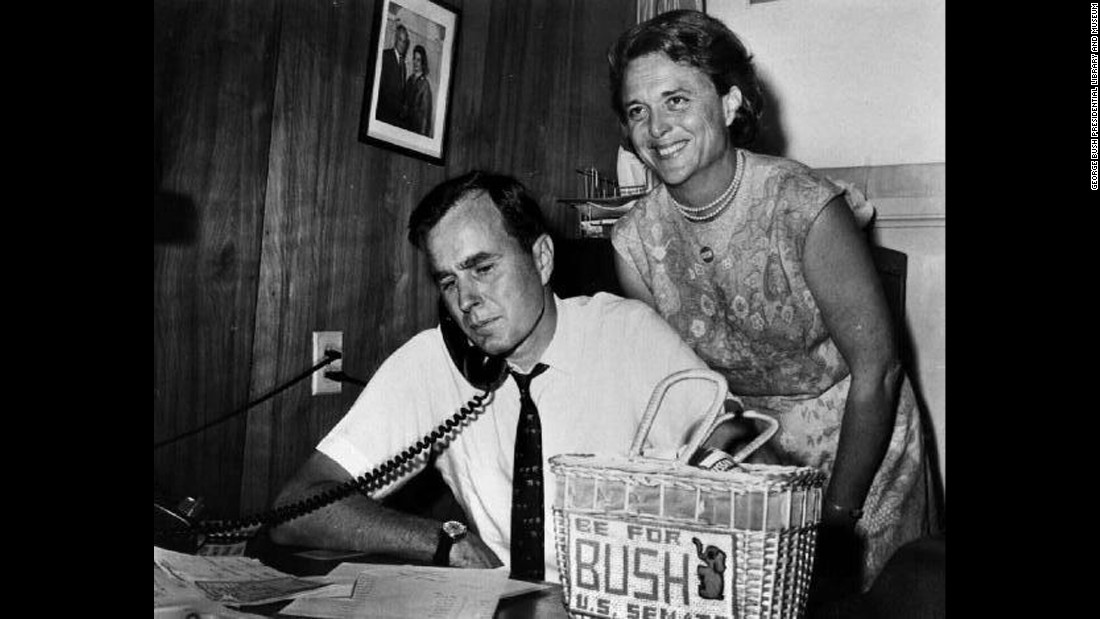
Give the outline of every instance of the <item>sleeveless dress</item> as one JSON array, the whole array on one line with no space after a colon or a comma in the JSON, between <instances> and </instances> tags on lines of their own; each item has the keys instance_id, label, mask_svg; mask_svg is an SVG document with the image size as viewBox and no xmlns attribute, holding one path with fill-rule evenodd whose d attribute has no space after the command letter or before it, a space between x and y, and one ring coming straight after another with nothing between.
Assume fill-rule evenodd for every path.
<instances>
[{"instance_id":1,"label":"sleeveless dress","mask_svg":"<svg viewBox=\"0 0 1100 619\"><path fill-rule=\"evenodd\" d=\"M654 297L657 310L708 365L726 376L732 394L738 396L747 408L774 416L781 428L770 444L785 463L816 467L831 473L851 378L849 368L829 334L802 272L802 255L805 238L817 214L843 189L796 161L743 151L745 172L733 204L715 220L704 224L687 222L675 207L663 185L654 188L614 225L611 240L617 252L633 265ZM887 453L874 478L856 531L865 542L863 585L866 590L891 555L901 545L922 535L925 528L925 476L920 418L908 376L900 387L896 421Z\"/></svg>"}]
</instances>

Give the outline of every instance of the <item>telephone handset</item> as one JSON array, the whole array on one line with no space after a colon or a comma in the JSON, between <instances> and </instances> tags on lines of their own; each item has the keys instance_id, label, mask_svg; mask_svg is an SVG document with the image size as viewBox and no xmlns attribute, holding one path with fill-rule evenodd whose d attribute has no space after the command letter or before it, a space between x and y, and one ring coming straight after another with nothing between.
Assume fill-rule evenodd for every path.
<instances>
[{"instance_id":1,"label":"telephone handset","mask_svg":"<svg viewBox=\"0 0 1100 619\"><path fill-rule=\"evenodd\" d=\"M369 493L397 480L402 470L407 463L448 435L454 434L467 418L475 416L484 409L484 402L507 378L507 366L504 358L489 355L470 343L466 336L440 299L439 306L440 328L451 359L470 384L483 391L472 398L451 417L403 451L368 473L311 497L260 514L233 520L216 520L198 521L178 516L172 526L161 528L156 527L158 503L154 501L155 515L154 540L167 547L173 546L190 550L201 547L207 538L223 543L236 543L252 537L263 526L275 526L305 515L344 498L357 491Z\"/></svg>"},{"instance_id":2,"label":"telephone handset","mask_svg":"<svg viewBox=\"0 0 1100 619\"><path fill-rule=\"evenodd\" d=\"M452 360L469 383L477 388L487 391L493 391L501 385L507 377L507 366L504 357L489 355L471 343L440 298L438 309L440 320L440 327L445 344Z\"/></svg>"}]
</instances>

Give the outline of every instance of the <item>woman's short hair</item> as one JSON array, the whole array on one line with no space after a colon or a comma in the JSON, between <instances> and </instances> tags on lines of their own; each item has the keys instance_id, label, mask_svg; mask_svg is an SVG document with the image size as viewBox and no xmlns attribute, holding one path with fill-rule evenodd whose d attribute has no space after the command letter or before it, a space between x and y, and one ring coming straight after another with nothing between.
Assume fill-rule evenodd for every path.
<instances>
[{"instance_id":1,"label":"woman's short hair","mask_svg":"<svg viewBox=\"0 0 1100 619\"><path fill-rule=\"evenodd\" d=\"M429 69L428 60L425 48L421 45L416 45L413 51L414 55L419 53L421 60L421 65L422 73L425 77L429 75Z\"/></svg>"},{"instance_id":2,"label":"woman's short hair","mask_svg":"<svg viewBox=\"0 0 1100 619\"><path fill-rule=\"evenodd\" d=\"M764 103L763 94L748 50L733 32L719 20L698 11L690 10L675 10L664 13L632 27L621 35L608 52L611 104L621 123L627 123L621 97L626 67L632 60L651 53L663 53L674 62L694 66L710 77L720 95L725 94L735 84L741 91L743 100L729 129L732 144L743 146L750 144L756 136Z\"/></svg>"},{"instance_id":3,"label":"woman's short hair","mask_svg":"<svg viewBox=\"0 0 1100 619\"><path fill-rule=\"evenodd\" d=\"M485 192L502 216L507 233L518 241L525 249L530 250L538 238L547 231L538 202L528 192L522 183L512 177L479 170L475 170L458 177L444 181L431 190L419 203L410 216L408 227L408 239L417 248L423 250L426 237L432 228L444 217L447 212L465 197Z\"/></svg>"}]
</instances>

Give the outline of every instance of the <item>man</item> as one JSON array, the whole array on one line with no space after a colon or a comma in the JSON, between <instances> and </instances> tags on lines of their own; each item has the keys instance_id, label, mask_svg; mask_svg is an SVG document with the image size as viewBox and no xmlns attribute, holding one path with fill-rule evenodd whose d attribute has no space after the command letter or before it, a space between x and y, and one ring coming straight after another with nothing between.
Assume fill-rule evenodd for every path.
<instances>
[{"instance_id":1,"label":"man","mask_svg":"<svg viewBox=\"0 0 1100 619\"><path fill-rule=\"evenodd\" d=\"M383 51L382 63L377 105L376 118L381 121L397 126L401 126L402 109L407 72L405 60L409 44L409 38L406 28L399 23L395 28L394 41L394 46Z\"/></svg>"},{"instance_id":2,"label":"man","mask_svg":"<svg viewBox=\"0 0 1100 619\"><path fill-rule=\"evenodd\" d=\"M656 313L643 303L606 294L560 300L548 286L554 264L554 244L543 228L538 205L515 179L475 171L439 185L422 200L409 219L409 239L425 253L447 314L458 324L463 345L468 340L479 350L505 360L510 373L486 401L485 409L458 427L434 462L470 520L471 531L451 546L441 534L441 523L385 509L377 502L428 462L422 453L403 479L368 498L359 493L271 530L275 543L365 551L425 562L441 554L446 564L464 567L509 566L513 577L558 582L551 509L557 485L545 462L558 453L626 454L655 385L672 372L705 366ZM481 391L470 384L452 360L442 328L432 328L415 336L386 359L348 413L319 444L316 451L278 496L277 506L298 501L369 471L429 433ZM713 384L690 379L672 386L651 430L645 453L671 458L690 436L713 396ZM517 423L531 418L528 401L541 421L541 460L522 468L530 453L515 454L517 438L532 435ZM512 521L531 506L522 490L513 495L513 477L529 480L527 488L542 489L531 501L540 506L523 524ZM525 544L532 532L534 551Z\"/></svg>"}]
</instances>

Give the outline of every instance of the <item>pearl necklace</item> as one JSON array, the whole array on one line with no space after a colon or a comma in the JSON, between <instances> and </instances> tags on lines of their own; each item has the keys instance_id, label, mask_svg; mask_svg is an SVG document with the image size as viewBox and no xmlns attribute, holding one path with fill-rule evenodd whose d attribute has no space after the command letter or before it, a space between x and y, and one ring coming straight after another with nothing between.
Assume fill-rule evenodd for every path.
<instances>
[{"instance_id":1,"label":"pearl necklace","mask_svg":"<svg viewBox=\"0 0 1100 619\"><path fill-rule=\"evenodd\" d=\"M669 197L673 204L685 219L694 222L705 222L714 219L728 208L732 203L742 181L744 170L744 156L742 150L736 150L736 171L727 188L712 202L701 207L692 207L681 204L669 192Z\"/></svg>"}]
</instances>

